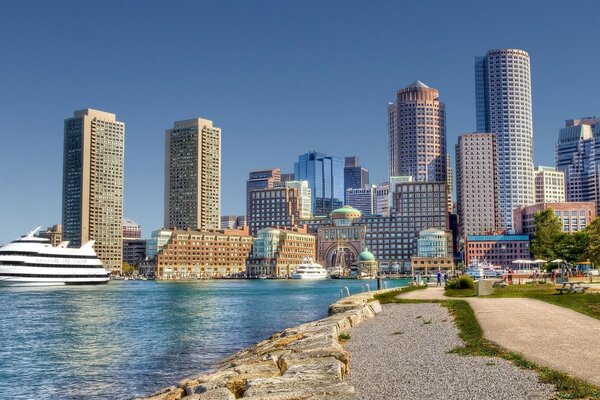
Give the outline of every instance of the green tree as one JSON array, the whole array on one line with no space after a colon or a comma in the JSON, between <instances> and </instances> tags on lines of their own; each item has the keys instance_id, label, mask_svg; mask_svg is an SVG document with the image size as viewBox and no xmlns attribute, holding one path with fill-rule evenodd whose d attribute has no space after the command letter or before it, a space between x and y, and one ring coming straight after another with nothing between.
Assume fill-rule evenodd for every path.
<instances>
[{"instance_id":1,"label":"green tree","mask_svg":"<svg viewBox=\"0 0 600 400\"><path fill-rule=\"evenodd\" d=\"M133 273L133 266L126 262L125 261L122 265L122 275L127 276L131 276Z\"/></svg>"},{"instance_id":2,"label":"green tree","mask_svg":"<svg viewBox=\"0 0 600 400\"><path fill-rule=\"evenodd\" d=\"M586 232L588 236L588 257L596 269L600 264L600 218L595 218L586 229Z\"/></svg>"},{"instance_id":3,"label":"green tree","mask_svg":"<svg viewBox=\"0 0 600 400\"><path fill-rule=\"evenodd\" d=\"M581 261L586 261L589 257L588 253L589 243L589 235L585 230L571 234L563 233L558 242L556 253L557 257L565 260L571 264L574 264Z\"/></svg>"},{"instance_id":4,"label":"green tree","mask_svg":"<svg viewBox=\"0 0 600 400\"><path fill-rule=\"evenodd\" d=\"M534 258L539 259L545 259L549 261L556 258L558 248L564 236L560 219L557 217L552 209L546 209L537 212L534 217L535 231L531 243L531 251Z\"/></svg>"}]
</instances>

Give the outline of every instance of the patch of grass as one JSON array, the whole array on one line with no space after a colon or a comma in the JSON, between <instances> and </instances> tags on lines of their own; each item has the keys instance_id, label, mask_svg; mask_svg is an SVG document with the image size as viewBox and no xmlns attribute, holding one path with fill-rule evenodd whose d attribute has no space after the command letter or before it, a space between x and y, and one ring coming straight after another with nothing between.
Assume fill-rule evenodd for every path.
<instances>
[{"instance_id":1,"label":"patch of grass","mask_svg":"<svg viewBox=\"0 0 600 400\"><path fill-rule=\"evenodd\" d=\"M557 389L559 398L570 399L600 399L600 388L561 372L550 369L536 364L515 353L509 352L484 338L482 330L471 308L467 302L462 300L449 300L441 303L446 306L454 317L456 325L459 331L459 337L465 342L465 346L454 349L450 352L465 355L500 357L512 362L521 368L534 370L538 373L541 382L554 385Z\"/></svg>"},{"instance_id":2,"label":"patch of grass","mask_svg":"<svg viewBox=\"0 0 600 400\"><path fill-rule=\"evenodd\" d=\"M415 318L417 319L422 318L422 316L420 315Z\"/></svg>"},{"instance_id":3,"label":"patch of grass","mask_svg":"<svg viewBox=\"0 0 600 400\"><path fill-rule=\"evenodd\" d=\"M423 320L423 324L431 324L432 322L432 320L430 319L428 320Z\"/></svg>"},{"instance_id":4,"label":"patch of grass","mask_svg":"<svg viewBox=\"0 0 600 400\"><path fill-rule=\"evenodd\" d=\"M510 285L503 288L495 288L493 292L489 297L501 298L512 297L520 297L536 299L573 310L595 318L600 319L600 294L596 293L582 293L558 294L556 293L554 284L536 284Z\"/></svg>"},{"instance_id":5,"label":"patch of grass","mask_svg":"<svg viewBox=\"0 0 600 400\"><path fill-rule=\"evenodd\" d=\"M374 299L379 301L381 304L392 303L398 302L399 299L395 299L397 295L415 290L420 290L426 288L423 286L407 286L397 289L399 290L390 291L385 293L374 295Z\"/></svg>"},{"instance_id":6,"label":"patch of grass","mask_svg":"<svg viewBox=\"0 0 600 400\"><path fill-rule=\"evenodd\" d=\"M493 362L489 361L491 362L486 362L485 365L488 366L493 366L498 365L494 362Z\"/></svg>"},{"instance_id":7,"label":"patch of grass","mask_svg":"<svg viewBox=\"0 0 600 400\"><path fill-rule=\"evenodd\" d=\"M445 296L452 297L471 297L475 296L475 289L469 288L465 289L446 289L444 293Z\"/></svg>"},{"instance_id":8,"label":"patch of grass","mask_svg":"<svg viewBox=\"0 0 600 400\"><path fill-rule=\"evenodd\" d=\"M338 340L341 341L346 341L351 339L351 335L345 332L338 334Z\"/></svg>"},{"instance_id":9,"label":"patch of grass","mask_svg":"<svg viewBox=\"0 0 600 400\"><path fill-rule=\"evenodd\" d=\"M395 334L393 335L401 335L405 333L402 331L398 331L393 333Z\"/></svg>"}]
</instances>

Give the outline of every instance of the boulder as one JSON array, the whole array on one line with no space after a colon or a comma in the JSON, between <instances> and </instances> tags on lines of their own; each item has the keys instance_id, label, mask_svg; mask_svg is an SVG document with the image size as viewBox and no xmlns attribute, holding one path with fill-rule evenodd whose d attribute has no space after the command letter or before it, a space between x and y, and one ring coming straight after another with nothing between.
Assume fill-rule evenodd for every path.
<instances>
[{"instance_id":1,"label":"boulder","mask_svg":"<svg viewBox=\"0 0 600 400\"><path fill-rule=\"evenodd\" d=\"M184 398L184 400L236 400L234 394L225 388L220 388L218 389L210 390L206 392L198 394L193 394Z\"/></svg>"}]
</instances>

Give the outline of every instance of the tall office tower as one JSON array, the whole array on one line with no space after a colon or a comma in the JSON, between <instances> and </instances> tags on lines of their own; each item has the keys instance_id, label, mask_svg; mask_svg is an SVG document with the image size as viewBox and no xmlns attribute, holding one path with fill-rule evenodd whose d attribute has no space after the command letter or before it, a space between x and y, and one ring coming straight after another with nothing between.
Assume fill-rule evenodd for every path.
<instances>
[{"instance_id":1,"label":"tall office tower","mask_svg":"<svg viewBox=\"0 0 600 400\"><path fill-rule=\"evenodd\" d=\"M558 203L565 202L565 176L564 172L558 171L555 167L539 166L534 170L535 191L536 203Z\"/></svg>"},{"instance_id":2,"label":"tall office tower","mask_svg":"<svg viewBox=\"0 0 600 400\"><path fill-rule=\"evenodd\" d=\"M346 205L351 206L360 211L361 211L362 215L368 216L376 214L377 204L377 185L368 185L361 189L357 188L350 188L346 189Z\"/></svg>"},{"instance_id":3,"label":"tall office tower","mask_svg":"<svg viewBox=\"0 0 600 400\"><path fill-rule=\"evenodd\" d=\"M296 180L305 180L309 182L311 193L312 212L313 216L320 216L327 215L336 208L343 206L344 196L343 164L341 158L313 151L300 155L298 161L294 163L294 175Z\"/></svg>"},{"instance_id":4,"label":"tall office tower","mask_svg":"<svg viewBox=\"0 0 600 400\"><path fill-rule=\"evenodd\" d=\"M590 117L578 119L567 120L564 128L560 129L558 144L556 146L556 166L558 170L564 172L566 185L566 200L570 202L595 201L597 206L597 214L600 214L600 165L596 160L600 158L600 118Z\"/></svg>"},{"instance_id":5,"label":"tall office tower","mask_svg":"<svg viewBox=\"0 0 600 400\"><path fill-rule=\"evenodd\" d=\"M300 207L301 201L301 195L297 188L283 185L268 189L260 189L254 190L250 193L251 197L250 211L247 217L250 222L248 225L250 234L254 236L261 229L266 228L293 227L298 225L301 211Z\"/></svg>"},{"instance_id":6,"label":"tall office tower","mask_svg":"<svg viewBox=\"0 0 600 400\"><path fill-rule=\"evenodd\" d=\"M294 181L295 179L294 173L282 173L281 176L281 182Z\"/></svg>"},{"instance_id":7,"label":"tall office tower","mask_svg":"<svg viewBox=\"0 0 600 400\"><path fill-rule=\"evenodd\" d=\"M347 189L362 189L369 184L369 173L367 169L360 166L359 159L355 156L350 157L345 157L344 170L344 193L347 193ZM348 198L345 199L345 204L348 204Z\"/></svg>"},{"instance_id":8,"label":"tall office tower","mask_svg":"<svg viewBox=\"0 0 600 400\"><path fill-rule=\"evenodd\" d=\"M281 172L280 168L271 168L273 169L258 170L250 172L249 177L246 183L246 211L247 221L250 226L251 222L252 214L250 211L251 193L253 190L268 189L274 188L274 184L281 181Z\"/></svg>"},{"instance_id":9,"label":"tall office tower","mask_svg":"<svg viewBox=\"0 0 600 400\"><path fill-rule=\"evenodd\" d=\"M376 207L375 214L381 216L386 217L390 215L390 196L389 198L390 190L390 182L385 182L380 184L376 188Z\"/></svg>"},{"instance_id":10,"label":"tall office tower","mask_svg":"<svg viewBox=\"0 0 600 400\"><path fill-rule=\"evenodd\" d=\"M467 133L459 136L458 142L455 147L456 155L456 180L457 210L459 226L459 236L464 238L468 235L479 235L497 230L501 224L498 200L497 179L497 136L489 133Z\"/></svg>"},{"instance_id":11,"label":"tall office tower","mask_svg":"<svg viewBox=\"0 0 600 400\"><path fill-rule=\"evenodd\" d=\"M416 81L407 87L399 90L397 94L397 101L388 105L388 136L389 166L390 176L412 176L414 181L423 182L447 181L447 175L445 117L445 106L439 99L438 90L431 88L419 81Z\"/></svg>"},{"instance_id":12,"label":"tall office tower","mask_svg":"<svg viewBox=\"0 0 600 400\"><path fill-rule=\"evenodd\" d=\"M309 219L312 217L311 208L311 190L308 181L301 181L289 180L287 181L283 181L279 183L275 183L273 187L284 187L293 188L297 189L299 198L298 196L299 219Z\"/></svg>"},{"instance_id":13,"label":"tall office tower","mask_svg":"<svg viewBox=\"0 0 600 400\"><path fill-rule=\"evenodd\" d=\"M499 203L502 224L501 228L512 229L512 210L518 206L529 205L535 202L533 175L533 140L530 59L527 52L516 49L489 50L484 57L475 57L477 131L496 134L498 151L498 181Z\"/></svg>"},{"instance_id":14,"label":"tall office tower","mask_svg":"<svg viewBox=\"0 0 600 400\"><path fill-rule=\"evenodd\" d=\"M122 260L123 182L124 150L124 123L117 121L115 114L89 109L85 109L75 112L73 117L65 120L64 127L63 193L62 212L63 240L70 241L71 246L79 246L90 240L95 240L94 249L106 268L116 273L121 272Z\"/></svg>"},{"instance_id":15,"label":"tall office tower","mask_svg":"<svg viewBox=\"0 0 600 400\"><path fill-rule=\"evenodd\" d=\"M219 229L220 221L221 151L221 129L213 126L213 121L197 118L188 120L176 121L173 128L166 130L165 155L165 227L172 228L184 228L197 229L201 231Z\"/></svg>"}]
</instances>

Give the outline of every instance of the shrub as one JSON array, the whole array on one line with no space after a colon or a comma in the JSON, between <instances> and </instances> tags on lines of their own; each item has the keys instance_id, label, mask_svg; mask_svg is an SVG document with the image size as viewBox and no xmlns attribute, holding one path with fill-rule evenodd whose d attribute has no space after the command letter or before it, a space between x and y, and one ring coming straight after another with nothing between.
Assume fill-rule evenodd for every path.
<instances>
[{"instance_id":1,"label":"shrub","mask_svg":"<svg viewBox=\"0 0 600 400\"><path fill-rule=\"evenodd\" d=\"M447 289L473 289L475 285L473 280L470 276L466 275L459 276L461 277L451 279L446 282L445 287Z\"/></svg>"}]
</instances>

